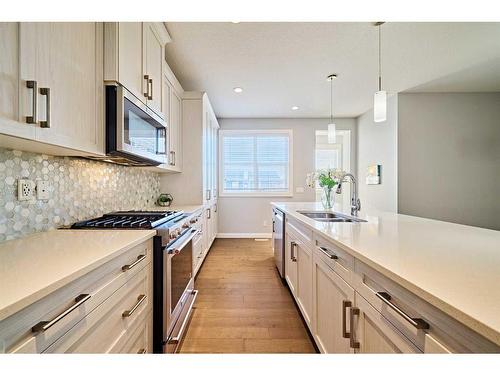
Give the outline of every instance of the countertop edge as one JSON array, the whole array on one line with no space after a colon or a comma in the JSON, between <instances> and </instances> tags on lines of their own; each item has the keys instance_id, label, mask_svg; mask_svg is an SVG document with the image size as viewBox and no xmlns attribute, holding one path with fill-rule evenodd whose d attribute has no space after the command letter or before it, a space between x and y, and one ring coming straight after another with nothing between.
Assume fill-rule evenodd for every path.
<instances>
[{"instance_id":1,"label":"countertop edge","mask_svg":"<svg viewBox=\"0 0 500 375\"><path fill-rule=\"evenodd\" d=\"M270 202L272 206L282 211L286 214L290 214L293 218L299 221L310 229L324 238L338 246L353 256L408 290L458 321L477 333L500 346L500 333L493 328L460 310L407 280L395 273L379 264L355 250L322 232L305 221L298 215L293 210L289 210L281 206L276 202Z\"/></svg>"},{"instance_id":2,"label":"countertop edge","mask_svg":"<svg viewBox=\"0 0 500 375\"><path fill-rule=\"evenodd\" d=\"M17 313L32 304L46 297L50 294L99 267L129 250L135 246L151 238L156 235L156 230L144 230L144 236L141 237L131 242L125 246L104 257L95 260L95 262L88 264L77 271L35 292L5 307L0 310L0 321L4 320ZM83 230L79 230L80 233Z\"/></svg>"}]
</instances>

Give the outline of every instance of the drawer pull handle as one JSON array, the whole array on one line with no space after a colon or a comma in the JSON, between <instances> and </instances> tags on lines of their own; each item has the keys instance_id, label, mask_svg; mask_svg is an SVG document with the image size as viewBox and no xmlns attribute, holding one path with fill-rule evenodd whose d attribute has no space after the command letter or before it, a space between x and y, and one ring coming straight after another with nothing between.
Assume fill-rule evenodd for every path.
<instances>
[{"instance_id":1,"label":"drawer pull handle","mask_svg":"<svg viewBox=\"0 0 500 375\"><path fill-rule=\"evenodd\" d=\"M425 320L418 318L412 318L393 303L391 301L392 296L386 292L378 292L374 294L380 299L399 315L417 329L429 329L429 325Z\"/></svg>"},{"instance_id":2,"label":"drawer pull handle","mask_svg":"<svg viewBox=\"0 0 500 375\"><path fill-rule=\"evenodd\" d=\"M360 312L359 308L355 307L351 307L350 310L350 326L351 332L349 336L350 338L350 347L354 349L359 349L360 347L360 343L355 340L354 329L354 316L359 316Z\"/></svg>"},{"instance_id":3,"label":"drawer pull handle","mask_svg":"<svg viewBox=\"0 0 500 375\"><path fill-rule=\"evenodd\" d=\"M141 349L136 353L139 354L146 354L147 352L145 348Z\"/></svg>"},{"instance_id":4,"label":"drawer pull handle","mask_svg":"<svg viewBox=\"0 0 500 375\"><path fill-rule=\"evenodd\" d=\"M32 332L43 332L45 331L62 319L74 310L76 309L92 297L90 294L81 294L75 298L74 302L75 302L72 306L65 310L50 321L42 321L38 323L32 327Z\"/></svg>"},{"instance_id":5,"label":"drawer pull handle","mask_svg":"<svg viewBox=\"0 0 500 375\"><path fill-rule=\"evenodd\" d=\"M149 75L144 75L144 79L146 82L146 92L143 93L145 98L149 99L150 94L149 93L149 86L150 88L149 81Z\"/></svg>"},{"instance_id":6,"label":"drawer pull handle","mask_svg":"<svg viewBox=\"0 0 500 375\"><path fill-rule=\"evenodd\" d=\"M326 255L331 259L333 260L337 260L338 258L338 256L331 252L332 251L324 247L322 247L320 245L319 249Z\"/></svg>"},{"instance_id":7,"label":"drawer pull handle","mask_svg":"<svg viewBox=\"0 0 500 375\"><path fill-rule=\"evenodd\" d=\"M137 309L146 298L146 295L142 294L138 296L136 304L129 310L127 310L122 313L122 317L130 317Z\"/></svg>"},{"instance_id":8,"label":"drawer pull handle","mask_svg":"<svg viewBox=\"0 0 500 375\"><path fill-rule=\"evenodd\" d=\"M136 266L138 264L146 258L146 255L144 254L142 254L137 257L137 260L132 263L128 265L124 265L122 268L123 273L124 272L129 270Z\"/></svg>"},{"instance_id":9,"label":"drawer pull handle","mask_svg":"<svg viewBox=\"0 0 500 375\"><path fill-rule=\"evenodd\" d=\"M350 334L351 333L347 332L346 323L347 318L346 317L346 310L352 306L352 304L350 301L344 300L342 302L342 336L345 338L350 338Z\"/></svg>"}]
</instances>

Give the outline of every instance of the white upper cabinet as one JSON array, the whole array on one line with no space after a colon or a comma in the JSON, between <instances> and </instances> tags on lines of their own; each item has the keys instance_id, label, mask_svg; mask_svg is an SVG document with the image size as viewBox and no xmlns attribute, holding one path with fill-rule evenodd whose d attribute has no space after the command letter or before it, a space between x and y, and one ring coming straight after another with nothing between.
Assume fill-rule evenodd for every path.
<instances>
[{"instance_id":1,"label":"white upper cabinet","mask_svg":"<svg viewBox=\"0 0 500 375\"><path fill-rule=\"evenodd\" d=\"M105 23L104 54L105 52L104 75L104 80L118 82L159 115L164 116L163 108L163 77L165 56L164 51L165 44L171 40L166 29L162 23L134 23L124 22L122 23Z\"/></svg>"},{"instance_id":2,"label":"white upper cabinet","mask_svg":"<svg viewBox=\"0 0 500 375\"><path fill-rule=\"evenodd\" d=\"M79 23L36 23L2 24L0 28L3 54L0 58L0 81L1 101L0 133L6 135L32 140L48 145L47 149L17 140L12 140L17 148L58 154L58 146L61 154L67 154L86 155L104 155L103 130L102 84L103 74L103 32L102 23Z\"/></svg>"}]
</instances>

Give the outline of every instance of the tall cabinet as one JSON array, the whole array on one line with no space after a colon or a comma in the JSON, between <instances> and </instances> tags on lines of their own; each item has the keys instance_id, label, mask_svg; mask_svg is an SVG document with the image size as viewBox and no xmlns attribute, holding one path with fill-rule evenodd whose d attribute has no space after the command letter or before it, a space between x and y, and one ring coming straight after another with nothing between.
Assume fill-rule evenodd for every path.
<instances>
[{"instance_id":1,"label":"tall cabinet","mask_svg":"<svg viewBox=\"0 0 500 375\"><path fill-rule=\"evenodd\" d=\"M161 176L162 191L171 193L174 199L174 205L187 205L198 204L203 205L202 225L203 239L203 251L205 256L216 236L218 229L218 207L217 202L218 190L217 185L218 145L217 141L219 125L216 117L206 93L200 92L184 92L182 100L182 123L180 135L182 142L182 173L176 174L165 174Z\"/></svg>"}]
</instances>

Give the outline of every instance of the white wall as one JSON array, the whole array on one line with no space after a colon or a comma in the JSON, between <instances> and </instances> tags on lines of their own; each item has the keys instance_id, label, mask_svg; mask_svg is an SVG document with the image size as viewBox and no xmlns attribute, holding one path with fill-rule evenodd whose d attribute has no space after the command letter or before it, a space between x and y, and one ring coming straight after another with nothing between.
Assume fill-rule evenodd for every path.
<instances>
[{"instance_id":1,"label":"white wall","mask_svg":"<svg viewBox=\"0 0 500 375\"><path fill-rule=\"evenodd\" d=\"M294 193L293 198L277 197L219 197L219 233L223 235L228 234L254 233L270 235L271 231L271 201L315 201L315 191L305 185L306 174L314 171L315 130L327 130L328 119L219 119L220 129L293 129L293 173ZM352 119L336 119L337 129L351 130L351 170L356 171L356 121ZM295 187L304 187L304 193L295 193Z\"/></svg>"},{"instance_id":2,"label":"white wall","mask_svg":"<svg viewBox=\"0 0 500 375\"><path fill-rule=\"evenodd\" d=\"M500 93L419 93L419 94L399 94L399 121L398 125L399 161L399 212L406 214L500 230ZM359 137L361 140L365 133L361 131Z\"/></svg>"},{"instance_id":3,"label":"white wall","mask_svg":"<svg viewBox=\"0 0 500 375\"><path fill-rule=\"evenodd\" d=\"M373 110L370 110L357 118L357 129L358 133L357 152L357 175L359 187L359 195L362 207L369 207L385 211L397 212L397 142L398 120L398 97L395 95L388 98L387 109L387 121L380 123L373 122ZM378 164L382 165L381 174L381 184L377 185L367 185L365 181L368 166L374 164Z\"/></svg>"}]
</instances>

